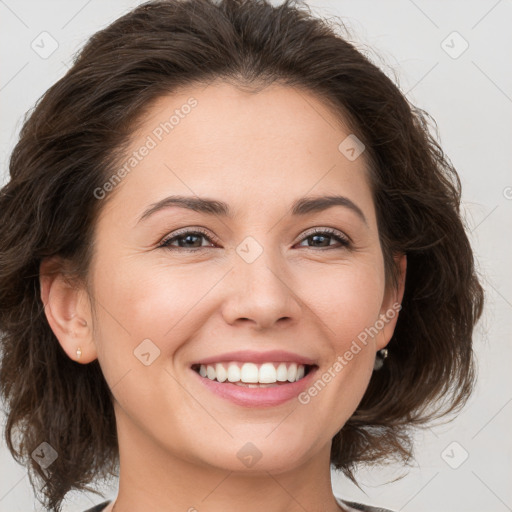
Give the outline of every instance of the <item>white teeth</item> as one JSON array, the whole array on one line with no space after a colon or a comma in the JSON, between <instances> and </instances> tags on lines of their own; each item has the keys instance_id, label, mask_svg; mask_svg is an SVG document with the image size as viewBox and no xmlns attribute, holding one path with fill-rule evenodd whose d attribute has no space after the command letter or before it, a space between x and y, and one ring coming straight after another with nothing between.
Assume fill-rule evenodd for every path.
<instances>
[{"instance_id":1,"label":"white teeth","mask_svg":"<svg viewBox=\"0 0 512 512\"><path fill-rule=\"evenodd\" d=\"M260 366L259 372L259 383L276 383L277 373L275 368L272 363L265 363Z\"/></svg>"},{"instance_id":2,"label":"white teeth","mask_svg":"<svg viewBox=\"0 0 512 512\"><path fill-rule=\"evenodd\" d=\"M209 380L213 380L216 378L216 374L215 369L213 366L209 365L207 367L207 378L211 379Z\"/></svg>"},{"instance_id":3,"label":"white teeth","mask_svg":"<svg viewBox=\"0 0 512 512\"><path fill-rule=\"evenodd\" d=\"M216 379L220 382L223 382L227 380L227 372L222 364L216 364L215 371L216 375Z\"/></svg>"},{"instance_id":4,"label":"white teeth","mask_svg":"<svg viewBox=\"0 0 512 512\"><path fill-rule=\"evenodd\" d=\"M240 381L247 383L259 383L258 377L259 377L258 367L253 363L244 363L241 369L241 376Z\"/></svg>"},{"instance_id":5,"label":"white teeth","mask_svg":"<svg viewBox=\"0 0 512 512\"><path fill-rule=\"evenodd\" d=\"M297 374L297 365L294 363L292 363L288 369L288 380L289 382L293 382L296 380Z\"/></svg>"},{"instance_id":6,"label":"white teeth","mask_svg":"<svg viewBox=\"0 0 512 512\"><path fill-rule=\"evenodd\" d=\"M288 372L287 367L285 363L280 363L277 369L277 381L284 382L288 380Z\"/></svg>"},{"instance_id":7,"label":"white teeth","mask_svg":"<svg viewBox=\"0 0 512 512\"><path fill-rule=\"evenodd\" d=\"M199 370L199 374L203 377L220 382L243 383L247 384L247 387L269 387L279 382L294 382L303 378L305 374L305 365L293 363L273 363L269 362L258 365L250 362L242 363L230 362L228 363L217 363L214 365L200 365Z\"/></svg>"},{"instance_id":8,"label":"white teeth","mask_svg":"<svg viewBox=\"0 0 512 512\"><path fill-rule=\"evenodd\" d=\"M237 382L241 380L241 375L240 368L236 365L231 363L228 367L227 375L229 383L230 382Z\"/></svg>"}]
</instances>

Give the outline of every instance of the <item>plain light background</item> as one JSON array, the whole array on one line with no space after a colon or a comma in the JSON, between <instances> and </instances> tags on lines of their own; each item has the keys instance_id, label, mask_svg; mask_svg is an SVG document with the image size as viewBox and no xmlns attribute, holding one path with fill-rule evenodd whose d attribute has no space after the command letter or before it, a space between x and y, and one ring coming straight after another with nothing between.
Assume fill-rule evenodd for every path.
<instances>
[{"instance_id":1,"label":"plain light background","mask_svg":"<svg viewBox=\"0 0 512 512\"><path fill-rule=\"evenodd\" d=\"M339 15L350 30L353 42L390 76L396 75L401 89L413 103L429 112L437 122L441 144L462 177L465 215L487 295L485 314L476 331L475 344L479 373L477 389L466 409L450 423L417 432L416 465L409 469L398 466L361 471L358 476L362 491L334 472L333 485L335 494L344 498L390 508L398 512L503 512L512 510L512 443L510 433L512 414L511 360L512 274L511 266L512 196L511 148L512 144L512 69L510 65L512 6L510 0L450 1L403 0L383 1L353 0L316 0L307 2L319 16L331 18ZM73 55L92 34L140 3L135 0L89 0L31 1L0 0L0 92L1 114L0 138L1 184L7 181L9 155L16 143L23 116L46 90L67 71ZM3 430L0 445L0 510L7 512L43 510L35 501L25 469L14 461L4 445ZM63 511L81 511L103 501L100 496L71 492ZM31 46L42 47L42 37L49 52L53 38L58 46L51 55L39 55ZM115 497L117 489L106 488L106 499Z\"/></svg>"}]
</instances>

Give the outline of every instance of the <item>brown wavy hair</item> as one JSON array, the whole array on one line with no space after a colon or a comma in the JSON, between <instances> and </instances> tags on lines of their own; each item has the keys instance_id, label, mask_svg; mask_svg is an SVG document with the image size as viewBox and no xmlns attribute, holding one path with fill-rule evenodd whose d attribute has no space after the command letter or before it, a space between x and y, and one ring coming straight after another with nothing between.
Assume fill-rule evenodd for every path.
<instances>
[{"instance_id":1,"label":"brown wavy hair","mask_svg":"<svg viewBox=\"0 0 512 512\"><path fill-rule=\"evenodd\" d=\"M116 426L111 394L97 360L83 366L68 358L47 322L40 295L39 272L41 260L58 254L74 276L86 281L96 219L109 198L99 202L92 192L112 176L134 131L154 101L181 88L220 79L253 91L276 82L311 92L324 101L366 146L365 157L370 173L387 281L397 284L393 254L406 253L408 264L403 305L383 368L373 374L367 390L355 413L332 440L331 465L355 481L354 471L360 463L373 464L396 460L408 462L413 455L411 428L459 409L467 401L476 380L471 338L474 326L483 311L483 292L474 267L474 258L460 213L461 188L458 175L432 133L435 123L427 113L411 105L390 78L348 40L343 22L313 16L309 7L288 0L276 7L264 0L170 0L144 3L92 36L75 58L72 68L41 97L26 118L10 160L10 179L0 192L0 388L7 412L5 438L10 451L44 486L38 489L30 475L35 494L41 490L46 508L59 511L66 493L73 489L96 491L86 485L97 478L115 475L119 464ZM48 442L59 455L45 471L30 455L41 442Z\"/></svg>"}]
</instances>

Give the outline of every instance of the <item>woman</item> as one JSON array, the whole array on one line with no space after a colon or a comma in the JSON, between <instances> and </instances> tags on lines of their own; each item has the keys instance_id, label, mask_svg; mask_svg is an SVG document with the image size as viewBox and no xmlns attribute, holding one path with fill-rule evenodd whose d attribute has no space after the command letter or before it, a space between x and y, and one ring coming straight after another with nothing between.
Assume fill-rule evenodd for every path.
<instances>
[{"instance_id":1,"label":"woman","mask_svg":"<svg viewBox=\"0 0 512 512\"><path fill-rule=\"evenodd\" d=\"M277 7L257 0L171 0L141 5L91 37L68 73L48 90L25 123L10 161L10 179L0 195L0 326L2 333L1 389L8 411L5 435L9 449L44 485L40 500L50 510L60 510L66 494L104 476L120 475L116 502L107 501L90 510L112 512L176 510L323 511L382 510L333 496L330 466L353 479L358 465L411 460L411 428L464 406L474 383L472 332L482 310L483 294L474 270L473 254L459 214L460 190L459 177L428 130L426 114L411 106L393 83L329 25L288 1Z\"/></svg>"}]
</instances>

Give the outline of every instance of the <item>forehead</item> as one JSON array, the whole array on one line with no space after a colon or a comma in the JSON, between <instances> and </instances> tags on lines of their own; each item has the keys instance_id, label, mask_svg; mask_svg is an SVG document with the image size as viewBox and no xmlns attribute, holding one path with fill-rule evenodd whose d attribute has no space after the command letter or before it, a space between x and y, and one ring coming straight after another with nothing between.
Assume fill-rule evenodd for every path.
<instances>
[{"instance_id":1,"label":"forehead","mask_svg":"<svg viewBox=\"0 0 512 512\"><path fill-rule=\"evenodd\" d=\"M283 85L275 84L253 93L226 83L218 82L184 89L157 99L146 112L131 140L124 164L131 158L133 164L116 191L118 203L131 204L139 209L170 194L205 196L219 198L231 205L235 214L240 215L249 204L258 204L262 209L291 203L298 197L339 193L354 197L368 209L373 209L364 153L353 161L341 150L352 133L341 118L312 93Z\"/></svg>"}]
</instances>

